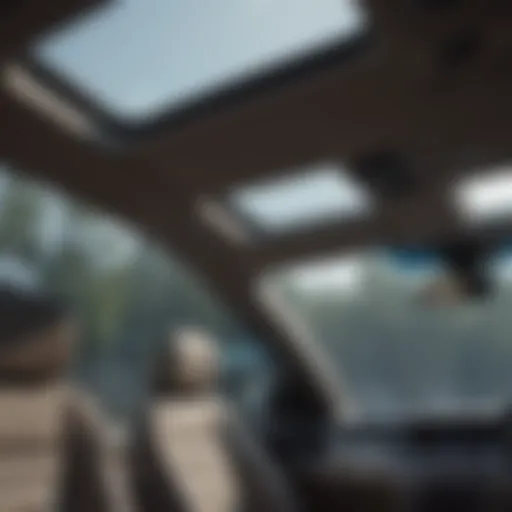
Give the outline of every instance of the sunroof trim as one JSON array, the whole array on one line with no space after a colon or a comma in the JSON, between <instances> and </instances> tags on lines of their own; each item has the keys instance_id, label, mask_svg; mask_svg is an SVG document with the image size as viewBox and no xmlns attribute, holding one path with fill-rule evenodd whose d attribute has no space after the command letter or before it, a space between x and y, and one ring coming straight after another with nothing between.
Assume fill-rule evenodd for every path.
<instances>
[{"instance_id":1,"label":"sunroof trim","mask_svg":"<svg viewBox=\"0 0 512 512\"><path fill-rule=\"evenodd\" d=\"M201 221L216 233L226 240L237 245L245 246L249 245L251 241L249 235L244 227L234 215L219 202L207 197L201 197L196 200L195 210Z\"/></svg>"},{"instance_id":2,"label":"sunroof trim","mask_svg":"<svg viewBox=\"0 0 512 512\"><path fill-rule=\"evenodd\" d=\"M97 135L97 130L95 125L87 115L82 112L79 108L60 96L54 91L38 81L21 65L16 63L6 64L2 71L2 86L13 97L42 113L50 120L63 128L67 131L82 138L91 139Z\"/></svg>"}]
</instances>

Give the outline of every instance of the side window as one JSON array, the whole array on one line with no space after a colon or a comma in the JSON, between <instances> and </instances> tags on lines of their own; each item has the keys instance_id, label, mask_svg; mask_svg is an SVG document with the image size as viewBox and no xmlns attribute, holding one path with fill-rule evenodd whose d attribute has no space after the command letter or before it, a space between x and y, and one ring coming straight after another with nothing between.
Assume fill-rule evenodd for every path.
<instances>
[{"instance_id":1,"label":"side window","mask_svg":"<svg viewBox=\"0 0 512 512\"><path fill-rule=\"evenodd\" d=\"M259 413L261 408L268 397L267 395L273 382L275 369L273 360L264 346L248 334L241 334L240 338L233 343L226 346L223 355L223 366L221 374L222 389L233 402L241 408L242 412L255 416Z\"/></svg>"},{"instance_id":2,"label":"side window","mask_svg":"<svg viewBox=\"0 0 512 512\"><path fill-rule=\"evenodd\" d=\"M72 312L78 328L72 377L98 395L112 413L125 418L134 412L143 392L143 373L151 344L152 326L156 325L157 307L150 316L151 301L159 301L158 282L150 262L152 248L145 238L111 216L105 215L72 198L53 187L35 180L11 167L0 165L0 292L13 291L16 295L48 296ZM32 322L33 318L29 316L26 321Z\"/></svg>"},{"instance_id":3,"label":"side window","mask_svg":"<svg viewBox=\"0 0 512 512\"><path fill-rule=\"evenodd\" d=\"M100 397L109 411L118 418L130 418L141 410L148 393L151 363L159 349L159 345L173 330L185 326L194 326L207 330L219 343L221 354L220 388L223 392L242 408L250 410L258 405L270 378L271 360L263 344L237 322L216 298L212 296L180 262L147 239L144 235L109 215L100 212L43 183L38 182L10 167L0 165L0 287L28 288L59 297L77 314L80 340L73 372L74 378Z\"/></svg>"},{"instance_id":4,"label":"side window","mask_svg":"<svg viewBox=\"0 0 512 512\"><path fill-rule=\"evenodd\" d=\"M180 263L167 259L170 276L166 302L168 310L166 317L166 327L167 341L172 335L173 330L178 331L183 328L198 329L207 333L216 342L220 353L219 391L245 414L257 419L260 408L273 381L276 361L263 341L259 339L237 319L233 317L229 310Z\"/></svg>"}]
</instances>

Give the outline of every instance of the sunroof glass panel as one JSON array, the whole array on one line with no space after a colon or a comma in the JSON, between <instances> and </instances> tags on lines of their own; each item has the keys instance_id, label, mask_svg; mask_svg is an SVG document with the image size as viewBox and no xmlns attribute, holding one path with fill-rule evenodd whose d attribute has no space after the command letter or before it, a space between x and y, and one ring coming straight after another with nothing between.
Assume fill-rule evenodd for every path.
<instances>
[{"instance_id":1,"label":"sunroof glass panel","mask_svg":"<svg viewBox=\"0 0 512 512\"><path fill-rule=\"evenodd\" d=\"M113 5L46 37L34 49L36 57L44 64L64 75L74 85L81 88L119 116L135 119L147 117L163 106L176 106L180 103L191 101L270 66L277 65L299 54L312 51L328 42L351 38L366 27L365 14L357 0L117 0Z\"/></svg>"},{"instance_id":2,"label":"sunroof glass panel","mask_svg":"<svg viewBox=\"0 0 512 512\"><path fill-rule=\"evenodd\" d=\"M456 186L454 191L456 208L465 221L471 224L477 224L507 220L512 220L512 169L508 168L495 169L497 170L473 176L460 181Z\"/></svg>"},{"instance_id":3,"label":"sunroof glass panel","mask_svg":"<svg viewBox=\"0 0 512 512\"><path fill-rule=\"evenodd\" d=\"M301 230L336 220L348 220L362 217L370 214L373 208L373 201L369 193L363 185L355 180L341 167L325 165L313 169L298 171L280 179L264 183L249 185L235 190L230 193L228 201L235 211L260 231L272 235Z\"/></svg>"}]
</instances>

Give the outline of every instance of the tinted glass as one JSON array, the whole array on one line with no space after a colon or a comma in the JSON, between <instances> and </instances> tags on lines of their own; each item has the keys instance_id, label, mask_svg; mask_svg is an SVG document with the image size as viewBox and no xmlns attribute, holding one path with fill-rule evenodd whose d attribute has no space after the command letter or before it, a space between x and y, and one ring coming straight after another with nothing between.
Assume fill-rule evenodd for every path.
<instances>
[{"instance_id":1,"label":"tinted glass","mask_svg":"<svg viewBox=\"0 0 512 512\"><path fill-rule=\"evenodd\" d=\"M363 217L371 213L373 206L373 201L367 189L342 168L334 165L324 165L312 169L302 170L268 182L250 185L236 189L229 195L229 200L235 211L259 230L268 234L280 234L314 227L333 221L345 221Z\"/></svg>"},{"instance_id":2,"label":"tinted glass","mask_svg":"<svg viewBox=\"0 0 512 512\"><path fill-rule=\"evenodd\" d=\"M116 114L133 120L145 118L163 107L174 107L272 67L334 41L350 39L365 27L365 16L356 0L189 0L185 1L149 0L117 0L110 6L82 19L43 39L35 48L36 57L65 76L75 86L83 90Z\"/></svg>"},{"instance_id":3,"label":"tinted glass","mask_svg":"<svg viewBox=\"0 0 512 512\"><path fill-rule=\"evenodd\" d=\"M149 391L150 373L154 361L177 328L192 326L207 330L220 345L223 368L221 385L243 406L254 402L254 388L264 381L270 362L263 347L195 277L181 262L148 239L145 235L119 220L77 201L54 188L21 175L14 169L4 165L0 170L0 289L13 289L22 294L41 293L58 297L63 305L76 313L79 323L79 343L74 371L75 378L98 396L113 416L122 419L132 418L140 412ZM25 318L25 324L35 324L36 318Z\"/></svg>"},{"instance_id":4,"label":"tinted glass","mask_svg":"<svg viewBox=\"0 0 512 512\"><path fill-rule=\"evenodd\" d=\"M442 290L448 276L442 261L436 254L403 250L370 250L329 260L298 266L268 275L264 284L275 287L308 324L337 367L364 419L392 420L465 411L499 410L512 400L512 342L510 338L512 298L512 250L508 244L493 254L487 262L489 272L494 282L492 293L487 298L430 306L425 301L426 293Z\"/></svg>"}]
</instances>

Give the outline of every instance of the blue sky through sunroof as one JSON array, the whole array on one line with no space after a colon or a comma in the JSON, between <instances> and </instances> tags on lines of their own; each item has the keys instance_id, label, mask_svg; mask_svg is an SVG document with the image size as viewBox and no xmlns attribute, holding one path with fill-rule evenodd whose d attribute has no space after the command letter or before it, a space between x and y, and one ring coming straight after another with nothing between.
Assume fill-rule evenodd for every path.
<instances>
[{"instance_id":1,"label":"blue sky through sunroof","mask_svg":"<svg viewBox=\"0 0 512 512\"><path fill-rule=\"evenodd\" d=\"M66 75L72 83L85 89L117 114L133 118L144 117L165 105L193 99L240 77L303 52L308 52L327 42L351 37L364 26L364 16L357 0L116 0L112 6L96 12L56 33L49 35L34 49L37 57Z\"/></svg>"},{"instance_id":2,"label":"blue sky through sunroof","mask_svg":"<svg viewBox=\"0 0 512 512\"><path fill-rule=\"evenodd\" d=\"M234 208L266 233L279 234L308 228L334 220L345 220L367 216L373 209L373 201L367 189L356 180L354 180L344 168L331 164L322 164L302 169L268 182L252 184L233 190L229 198Z\"/></svg>"}]
</instances>

